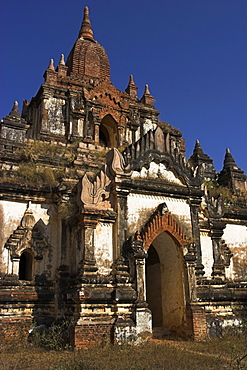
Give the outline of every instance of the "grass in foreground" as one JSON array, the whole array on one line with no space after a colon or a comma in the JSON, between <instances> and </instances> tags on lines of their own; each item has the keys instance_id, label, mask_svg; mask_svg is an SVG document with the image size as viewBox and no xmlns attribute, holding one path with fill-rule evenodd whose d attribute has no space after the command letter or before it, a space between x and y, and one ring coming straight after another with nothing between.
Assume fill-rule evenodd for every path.
<instances>
[{"instance_id":1,"label":"grass in foreground","mask_svg":"<svg viewBox=\"0 0 247 370\"><path fill-rule=\"evenodd\" d=\"M21 369L44 370L66 370L70 369L75 370L83 369L88 370L100 370L149 369L166 369L183 370L188 369L192 370L227 369L247 369L247 357L239 361L246 353L246 342L245 338L230 337L220 339L210 340L206 342L174 341L153 341L137 346L123 345L125 346L117 346L93 347L88 349L77 351L48 351L35 347L30 344L25 345L20 342L9 344L2 344L0 347L0 369L7 370L17 370Z\"/></svg>"}]
</instances>

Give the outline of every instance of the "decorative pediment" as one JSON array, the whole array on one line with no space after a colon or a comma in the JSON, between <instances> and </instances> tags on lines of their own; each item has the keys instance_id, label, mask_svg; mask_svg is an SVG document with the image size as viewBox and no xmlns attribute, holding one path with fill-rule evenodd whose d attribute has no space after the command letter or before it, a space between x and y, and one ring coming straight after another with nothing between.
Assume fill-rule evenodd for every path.
<instances>
[{"instance_id":1,"label":"decorative pediment","mask_svg":"<svg viewBox=\"0 0 247 370\"><path fill-rule=\"evenodd\" d=\"M203 179L201 175L200 166L193 172L185 158L178 148L174 148L171 151L171 141L169 132L163 132L161 128L158 127L154 130L150 130L136 142L128 146L122 153L126 162L134 172L136 177L137 176L136 172L142 172L141 177L145 172L144 168L149 168L152 162L165 165L161 166L164 178L171 179L177 183L180 182L180 184L190 186L190 185L200 187L201 183ZM157 172L158 178L161 172L157 170ZM167 171L165 174L164 167ZM150 177L150 171L148 171L149 175ZM172 177L171 171L174 175Z\"/></svg>"},{"instance_id":2,"label":"decorative pediment","mask_svg":"<svg viewBox=\"0 0 247 370\"><path fill-rule=\"evenodd\" d=\"M101 82L93 89L87 94L87 99L92 100L98 100L104 104L108 105L113 106L118 109L121 108L127 109L129 105L128 99L127 98L123 98L124 93L114 87L114 85L110 82L105 80Z\"/></svg>"},{"instance_id":3,"label":"decorative pediment","mask_svg":"<svg viewBox=\"0 0 247 370\"><path fill-rule=\"evenodd\" d=\"M34 254L34 256L37 260L41 260L43 258L43 254L44 250L48 248L49 246L47 242L38 227L32 212L28 207L20 222L20 224L14 232L10 236L6 242L4 247L10 251L10 256L12 260L20 257L22 252L26 249L31 249Z\"/></svg>"}]
</instances>

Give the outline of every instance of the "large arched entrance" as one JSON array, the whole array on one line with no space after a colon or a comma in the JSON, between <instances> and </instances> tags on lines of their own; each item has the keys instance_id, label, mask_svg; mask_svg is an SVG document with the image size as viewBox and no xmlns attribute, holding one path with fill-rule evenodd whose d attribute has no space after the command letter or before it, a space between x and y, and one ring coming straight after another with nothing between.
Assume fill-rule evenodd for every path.
<instances>
[{"instance_id":1,"label":"large arched entrance","mask_svg":"<svg viewBox=\"0 0 247 370\"><path fill-rule=\"evenodd\" d=\"M152 313L153 327L157 327L164 328L164 332L169 331L179 334L183 332L183 328L186 323L186 310L187 292L188 286L187 282L185 265L181 247L175 239L167 232L163 231L153 240L148 250L148 257L146 260L146 286L147 302Z\"/></svg>"}]
</instances>

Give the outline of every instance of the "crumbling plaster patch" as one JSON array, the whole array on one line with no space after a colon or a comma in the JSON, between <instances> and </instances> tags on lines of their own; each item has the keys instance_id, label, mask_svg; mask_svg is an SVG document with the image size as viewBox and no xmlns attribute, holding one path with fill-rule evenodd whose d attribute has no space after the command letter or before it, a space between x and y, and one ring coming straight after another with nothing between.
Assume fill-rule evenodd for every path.
<instances>
[{"instance_id":1,"label":"crumbling plaster patch","mask_svg":"<svg viewBox=\"0 0 247 370\"><path fill-rule=\"evenodd\" d=\"M144 123L143 124L143 135L144 135L150 130L155 130L157 126L156 122L155 124L151 119L145 119Z\"/></svg>"},{"instance_id":2,"label":"crumbling plaster patch","mask_svg":"<svg viewBox=\"0 0 247 370\"><path fill-rule=\"evenodd\" d=\"M113 260L113 235L112 224L100 222L97 226L95 232L95 253L94 251L97 266L98 268L98 272L103 275L106 275L110 273Z\"/></svg>"},{"instance_id":3,"label":"crumbling plaster patch","mask_svg":"<svg viewBox=\"0 0 247 370\"><path fill-rule=\"evenodd\" d=\"M50 98L45 101L45 109L47 109L48 114L48 118L50 130L51 133L59 135L64 135L65 133L65 128L64 124L65 120L64 114L65 100L63 99L54 98Z\"/></svg>"},{"instance_id":4,"label":"crumbling plaster patch","mask_svg":"<svg viewBox=\"0 0 247 370\"><path fill-rule=\"evenodd\" d=\"M158 179L156 178L164 179L171 183L178 184L176 185L184 186L184 185L180 179L171 171L167 170L165 165L163 163L159 163L151 162L148 168L144 167L142 167L141 171L133 171L132 178L145 178Z\"/></svg>"}]
</instances>

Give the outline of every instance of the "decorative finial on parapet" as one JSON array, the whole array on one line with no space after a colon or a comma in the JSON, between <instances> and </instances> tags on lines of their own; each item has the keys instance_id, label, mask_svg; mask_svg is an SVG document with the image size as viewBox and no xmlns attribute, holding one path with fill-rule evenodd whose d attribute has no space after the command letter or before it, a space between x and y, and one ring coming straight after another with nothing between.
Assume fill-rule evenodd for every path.
<instances>
[{"instance_id":1,"label":"decorative finial on parapet","mask_svg":"<svg viewBox=\"0 0 247 370\"><path fill-rule=\"evenodd\" d=\"M132 73L130 76L129 83L129 85L135 85Z\"/></svg>"},{"instance_id":2,"label":"decorative finial on parapet","mask_svg":"<svg viewBox=\"0 0 247 370\"><path fill-rule=\"evenodd\" d=\"M126 93L135 98L137 98L137 93L138 87L136 86L134 82L133 75L130 75L129 83L125 91L126 91Z\"/></svg>"},{"instance_id":3,"label":"decorative finial on parapet","mask_svg":"<svg viewBox=\"0 0 247 370\"><path fill-rule=\"evenodd\" d=\"M146 84L145 87L144 95L152 95L150 93L148 84Z\"/></svg>"},{"instance_id":4,"label":"decorative finial on parapet","mask_svg":"<svg viewBox=\"0 0 247 370\"><path fill-rule=\"evenodd\" d=\"M89 11L88 7L85 7L84 10L84 17L82 22L81 29L80 29L78 37L81 38L90 40L94 41L93 33L89 16Z\"/></svg>"},{"instance_id":5,"label":"decorative finial on parapet","mask_svg":"<svg viewBox=\"0 0 247 370\"><path fill-rule=\"evenodd\" d=\"M18 102L16 101L14 101L14 104L12 109L9 115L12 116L16 117L20 117L20 112L18 106Z\"/></svg>"},{"instance_id":6,"label":"decorative finial on parapet","mask_svg":"<svg viewBox=\"0 0 247 370\"><path fill-rule=\"evenodd\" d=\"M64 54L61 54L59 65L65 65L64 56Z\"/></svg>"},{"instance_id":7,"label":"decorative finial on parapet","mask_svg":"<svg viewBox=\"0 0 247 370\"><path fill-rule=\"evenodd\" d=\"M141 103L145 104L146 105L153 106L154 101L154 97L150 95L149 87L146 83L145 88L145 90L142 98L141 99Z\"/></svg>"},{"instance_id":8,"label":"decorative finial on parapet","mask_svg":"<svg viewBox=\"0 0 247 370\"><path fill-rule=\"evenodd\" d=\"M50 59L50 63L48 67L49 70L54 70L52 71L56 70L54 68L54 60L52 59Z\"/></svg>"}]
</instances>

